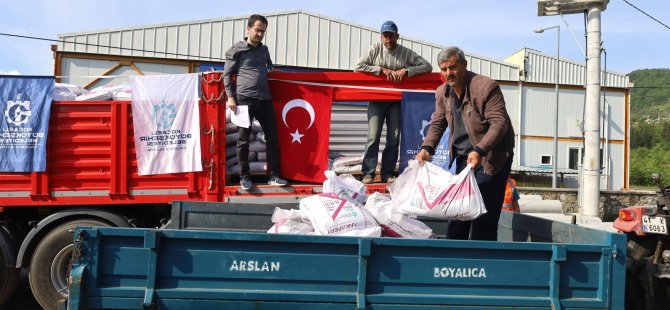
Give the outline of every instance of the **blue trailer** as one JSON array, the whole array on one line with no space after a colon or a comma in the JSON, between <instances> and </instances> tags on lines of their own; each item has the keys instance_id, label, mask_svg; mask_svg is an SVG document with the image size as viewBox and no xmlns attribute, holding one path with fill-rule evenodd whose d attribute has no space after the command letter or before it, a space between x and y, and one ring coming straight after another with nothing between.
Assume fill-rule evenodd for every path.
<instances>
[{"instance_id":1,"label":"blue trailer","mask_svg":"<svg viewBox=\"0 0 670 310\"><path fill-rule=\"evenodd\" d=\"M223 203L175 202L169 229L98 228L80 227L75 230L73 263L69 279L69 299L62 305L74 310L82 308L131 309L155 308L162 309L481 309L500 308L533 309L624 309L626 239L624 235L504 211L499 224L499 242L473 241L280 235L266 234L274 206L250 205L244 206ZM442 221L427 221L439 235L446 227Z\"/></svg>"}]
</instances>

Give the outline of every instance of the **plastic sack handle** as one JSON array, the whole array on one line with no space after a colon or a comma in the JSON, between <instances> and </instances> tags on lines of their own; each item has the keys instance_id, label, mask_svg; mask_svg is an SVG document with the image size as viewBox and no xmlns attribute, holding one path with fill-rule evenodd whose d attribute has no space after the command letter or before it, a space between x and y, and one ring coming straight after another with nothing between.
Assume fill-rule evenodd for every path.
<instances>
[{"instance_id":1,"label":"plastic sack handle","mask_svg":"<svg viewBox=\"0 0 670 310\"><path fill-rule=\"evenodd\" d=\"M418 176L420 180L425 180L425 184L429 186L430 186L431 183L430 178L430 173L428 173L428 168L426 164L425 163L421 165L419 165L418 170L419 175Z\"/></svg>"}]
</instances>

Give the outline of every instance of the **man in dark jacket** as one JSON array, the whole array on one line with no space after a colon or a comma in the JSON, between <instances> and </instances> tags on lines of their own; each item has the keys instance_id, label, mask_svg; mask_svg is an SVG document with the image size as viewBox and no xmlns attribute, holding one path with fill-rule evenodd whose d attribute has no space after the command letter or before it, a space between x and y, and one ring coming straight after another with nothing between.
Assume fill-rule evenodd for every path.
<instances>
[{"instance_id":1,"label":"man in dark jacket","mask_svg":"<svg viewBox=\"0 0 670 310\"><path fill-rule=\"evenodd\" d=\"M449 147L452 161L456 160L457 172L461 172L469 163L472 167L487 210L486 214L472 221L449 221L447 237L451 239L496 240L498 224L505 191L506 182L511 169L514 145L514 133L501 90L497 82L487 77L479 75L467 70L467 63L463 51L457 47L448 47L439 52L437 60L441 73L446 82L436 89L436 109L433 115L428 133L416 158L422 164L434 154L435 146L448 126L450 130Z\"/></svg>"},{"instance_id":2,"label":"man in dark jacket","mask_svg":"<svg viewBox=\"0 0 670 310\"><path fill-rule=\"evenodd\" d=\"M223 75L226 94L228 98L227 107L234 113L238 105L244 105L248 106L249 119L257 118L264 132L266 141L267 165L269 176L268 185L281 186L287 185L287 181L279 177L279 152L277 134L277 128L267 74L273 67L268 48L262 43L268 23L264 16L254 14L249 17L247 28L247 38L233 45L226 53L226 61ZM249 144L251 128L238 127L237 155L240 168L240 184L243 189L248 190L252 188L253 184L250 178L249 155ZM236 74L236 82L231 78Z\"/></svg>"}]
</instances>

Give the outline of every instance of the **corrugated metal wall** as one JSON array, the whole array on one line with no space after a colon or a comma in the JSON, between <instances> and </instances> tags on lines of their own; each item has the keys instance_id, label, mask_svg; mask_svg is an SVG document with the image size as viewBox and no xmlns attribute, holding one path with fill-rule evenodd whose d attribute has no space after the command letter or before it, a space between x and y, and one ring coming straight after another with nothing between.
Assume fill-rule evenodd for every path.
<instances>
[{"instance_id":1,"label":"corrugated metal wall","mask_svg":"<svg viewBox=\"0 0 670 310\"><path fill-rule=\"evenodd\" d=\"M555 84L556 80L555 76L556 72L556 56L542 54L530 49L526 49L524 70L526 70L526 82L546 83ZM584 64L577 63L561 59L560 62L560 84L565 85L585 85L586 74L586 68ZM629 80L626 75L613 72L601 73L601 86L624 88L628 87Z\"/></svg>"},{"instance_id":2,"label":"corrugated metal wall","mask_svg":"<svg viewBox=\"0 0 670 310\"><path fill-rule=\"evenodd\" d=\"M368 129L367 118L367 104L359 105L355 105L343 103L334 103L332 107L331 126L330 145L329 150L340 153L345 156L358 157L362 157L364 152ZM384 126L381 137L380 147L380 151L384 149L386 133L386 126Z\"/></svg>"},{"instance_id":3,"label":"corrugated metal wall","mask_svg":"<svg viewBox=\"0 0 670 310\"><path fill-rule=\"evenodd\" d=\"M207 62L223 62L225 58L225 51L236 42L245 38L247 16L133 27L106 30L60 34L59 41L75 43L58 42L58 50L64 52L75 52L96 54L191 60ZM274 62L279 65L327 69L352 70L358 59L372 43L378 42L380 34L376 29L349 23L328 17L303 11L292 11L266 14L269 23L265 41L269 48ZM472 71L500 80L518 81L518 66L476 55L468 54L468 59ZM399 43L415 51L433 64L434 71L438 71L436 57L442 46L408 38L401 37Z\"/></svg>"},{"instance_id":4,"label":"corrugated metal wall","mask_svg":"<svg viewBox=\"0 0 670 310\"><path fill-rule=\"evenodd\" d=\"M551 88L529 86L524 83L523 94L524 99L522 107L522 131L527 135L554 137L554 109L556 102L555 89ZM559 96L560 105L559 110L559 138L582 138L579 124L583 119L583 111L585 94L583 90L561 89ZM624 92L606 92L607 102L612 108L608 110L609 116L602 112L602 95L600 104L601 116L601 122L607 117L610 123L609 139L624 140L625 116Z\"/></svg>"}]
</instances>

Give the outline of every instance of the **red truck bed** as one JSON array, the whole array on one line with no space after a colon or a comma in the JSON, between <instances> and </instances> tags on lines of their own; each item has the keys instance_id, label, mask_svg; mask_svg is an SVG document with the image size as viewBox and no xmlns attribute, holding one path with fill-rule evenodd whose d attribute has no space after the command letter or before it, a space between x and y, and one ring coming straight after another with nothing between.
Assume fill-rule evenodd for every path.
<instances>
[{"instance_id":1,"label":"red truck bed","mask_svg":"<svg viewBox=\"0 0 670 310\"><path fill-rule=\"evenodd\" d=\"M226 201L235 196L243 197L308 195L320 190L320 184L293 185L285 189L272 191L261 186L258 190L248 192L239 190L238 186L225 186L225 137L225 122L225 100L214 102L200 101L201 129L215 128L214 147L210 148L211 135L201 133L203 164L203 172L138 176L137 171L136 157L133 139L133 126L130 101L54 101L52 107L47 145L47 171L30 173L0 173L0 207L28 206L166 203L178 200ZM430 74L408 79L401 84L390 84L383 77L351 72L320 72L316 73L273 73L270 78L278 80L328 84L333 85L333 101L400 100L401 89L417 89L434 90L439 84L439 74ZM214 163L212 170L208 167L212 159ZM382 190L371 185L370 190ZM380 88L396 88L391 91Z\"/></svg>"}]
</instances>

